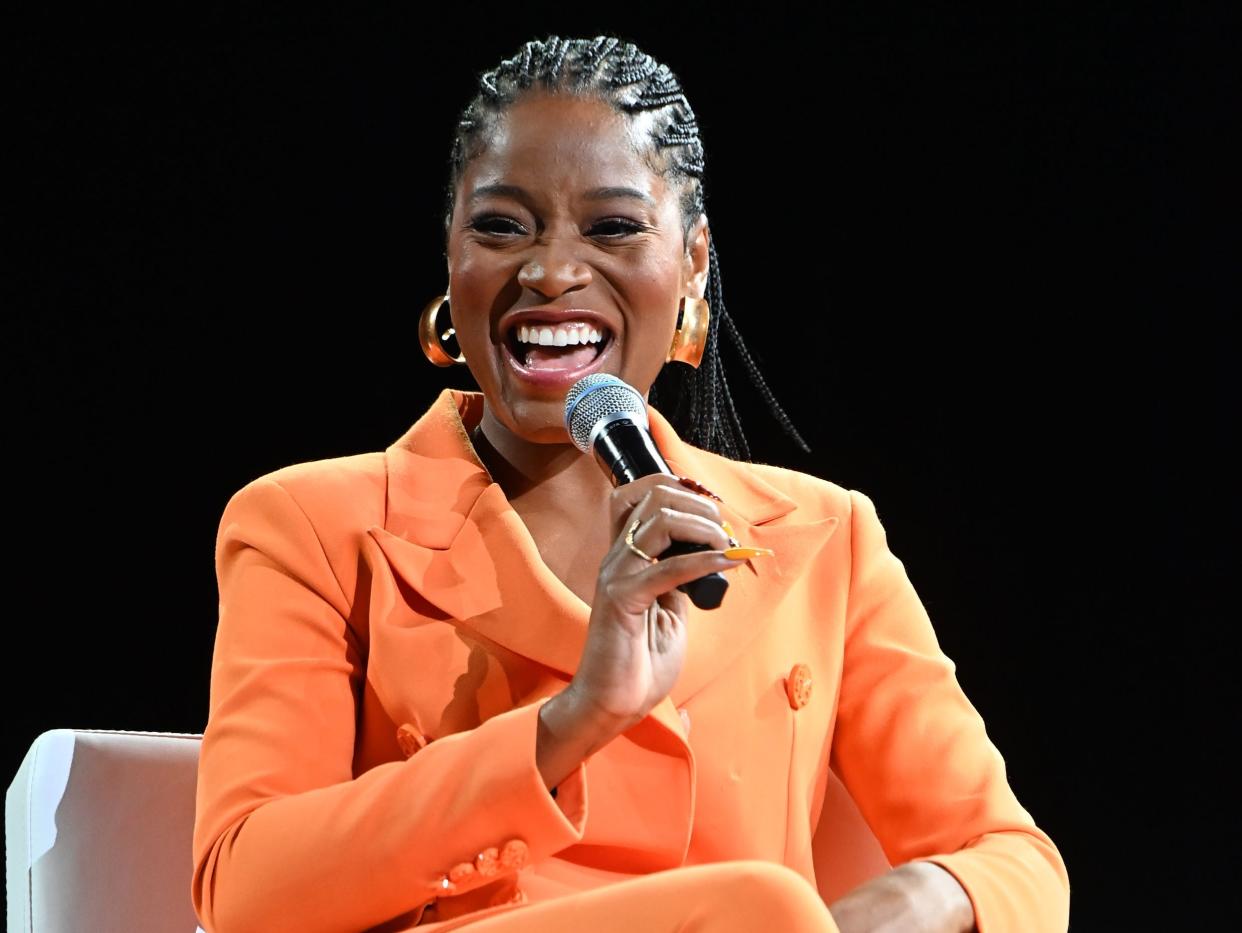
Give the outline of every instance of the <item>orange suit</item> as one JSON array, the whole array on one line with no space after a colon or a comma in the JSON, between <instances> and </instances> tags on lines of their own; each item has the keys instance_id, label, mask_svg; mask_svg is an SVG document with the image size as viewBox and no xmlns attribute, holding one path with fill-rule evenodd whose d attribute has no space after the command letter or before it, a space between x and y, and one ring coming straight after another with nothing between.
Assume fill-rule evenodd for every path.
<instances>
[{"instance_id":1,"label":"orange suit","mask_svg":"<svg viewBox=\"0 0 1242 933\"><path fill-rule=\"evenodd\" d=\"M599 751L549 794L534 763L539 705L569 683L585 640L590 608L548 570L522 520L479 460L467 436L482 414L482 394L445 389L427 412L388 450L291 466L251 482L233 496L222 515L216 551L220 609L199 773L191 896L208 933L398 930L658 929L668 910L683 912L667 929L752 929L758 915L785 929L836 930L824 904L888 866L925 858L952 872L970 896L981 932L1066 930L1069 877L1055 845L1016 800L983 722L962 692L901 562L890 552L872 500L860 492L776 466L734 462L683 443L658 411L648 408L654 440L675 472L693 477L722 496L721 511L743 543L776 550L729 572L730 592L716 611L690 610L688 654L674 690L642 721Z\"/></svg>"}]
</instances>

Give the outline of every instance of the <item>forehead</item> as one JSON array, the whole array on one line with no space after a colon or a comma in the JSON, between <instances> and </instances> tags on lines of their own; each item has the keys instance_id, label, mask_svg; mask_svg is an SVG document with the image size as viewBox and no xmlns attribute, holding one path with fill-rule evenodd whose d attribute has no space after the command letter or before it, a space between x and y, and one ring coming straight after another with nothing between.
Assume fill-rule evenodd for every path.
<instances>
[{"instance_id":1,"label":"forehead","mask_svg":"<svg viewBox=\"0 0 1242 933\"><path fill-rule=\"evenodd\" d=\"M477 188L497 184L515 185L546 197L569 197L590 189L621 186L638 189L659 203L667 193L663 179L650 168L642 154L646 138L641 118L633 121L598 99L540 94L520 98L501 116L483 152L471 162L463 177L463 195L468 196Z\"/></svg>"}]
</instances>

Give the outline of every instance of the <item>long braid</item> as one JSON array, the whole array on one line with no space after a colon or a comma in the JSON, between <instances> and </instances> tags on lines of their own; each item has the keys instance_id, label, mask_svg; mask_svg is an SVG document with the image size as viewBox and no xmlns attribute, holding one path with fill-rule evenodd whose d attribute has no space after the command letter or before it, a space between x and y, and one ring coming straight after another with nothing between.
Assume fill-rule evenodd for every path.
<instances>
[{"instance_id":1,"label":"long braid","mask_svg":"<svg viewBox=\"0 0 1242 933\"><path fill-rule=\"evenodd\" d=\"M716 298L720 306L720 317L723 325L730 338L734 348L742 359L754 385L758 388L769 409L784 429L805 452L810 453L810 448L775 397L752 356L734 320L725 310L723 300L718 261L716 256L714 243L708 243L713 266L716 270L717 293ZM741 429L738 423L739 434Z\"/></svg>"},{"instance_id":2,"label":"long braid","mask_svg":"<svg viewBox=\"0 0 1242 933\"><path fill-rule=\"evenodd\" d=\"M698 122L675 73L631 43L611 35L579 40L554 36L525 43L517 54L479 76L476 96L460 114L451 151L444 222L446 234L453 214L456 191L468 163L484 149L497 122L523 92L538 87L551 91L598 97L626 115L651 114L650 136L654 152L665 158L651 167L679 185L684 242L705 210L705 162ZM704 357L697 370L679 363L666 365L649 391L649 402L663 412L680 436L692 445L738 460L750 460L750 449L726 377L719 344L723 328L759 393L783 429L806 452L810 449L770 390L724 303L720 269L714 241L709 239L709 271L706 297L711 311Z\"/></svg>"}]
</instances>

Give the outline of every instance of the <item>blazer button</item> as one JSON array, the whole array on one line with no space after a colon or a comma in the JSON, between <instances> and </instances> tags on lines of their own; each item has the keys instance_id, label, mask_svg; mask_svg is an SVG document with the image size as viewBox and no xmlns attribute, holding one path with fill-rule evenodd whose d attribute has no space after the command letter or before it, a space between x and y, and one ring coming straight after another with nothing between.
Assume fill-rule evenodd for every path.
<instances>
[{"instance_id":1,"label":"blazer button","mask_svg":"<svg viewBox=\"0 0 1242 933\"><path fill-rule=\"evenodd\" d=\"M497 848L493 847L489 847L477 855L475 861L477 871L479 876L486 877L494 876L498 871L499 852Z\"/></svg>"},{"instance_id":2,"label":"blazer button","mask_svg":"<svg viewBox=\"0 0 1242 933\"><path fill-rule=\"evenodd\" d=\"M433 889L438 896L449 896L455 894L457 890L456 886L447 875L443 875L433 883Z\"/></svg>"},{"instance_id":3,"label":"blazer button","mask_svg":"<svg viewBox=\"0 0 1242 933\"><path fill-rule=\"evenodd\" d=\"M411 724L405 723L397 731L397 741L406 760L428 744L428 739Z\"/></svg>"},{"instance_id":4,"label":"blazer button","mask_svg":"<svg viewBox=\"0 0 1242 933\"><path fill-rule=\"evenodd\" d=\"M454 866L447 875L449 879L455 886L472 878L476 873L476 869L474 864L470 862L462 862Z\"/></svg>"},{"instance_id":5,"label":"blazer button","mask_svg":"<svg viewBox=\"0 0 1242 933\"><path fill-rule=\"evenodd\" d=\"M794 665L786 679L786 692L792 709L798 710L806 706L810 699L813 681L810 669L807 665L799 663Z\"/></svg>"},{"instance_id":6,"label":"blazer button","mask_svg":"<svg viewBox=\"0 0 1242 933\"><path fill-rule=\"evenodd\" d=\"M501 867L507 870L520 870L528 864L529 858L529 853L527 845L522 839L514 838L505 843L499 854L499 862Z\"/></svg>"}]
</instances>

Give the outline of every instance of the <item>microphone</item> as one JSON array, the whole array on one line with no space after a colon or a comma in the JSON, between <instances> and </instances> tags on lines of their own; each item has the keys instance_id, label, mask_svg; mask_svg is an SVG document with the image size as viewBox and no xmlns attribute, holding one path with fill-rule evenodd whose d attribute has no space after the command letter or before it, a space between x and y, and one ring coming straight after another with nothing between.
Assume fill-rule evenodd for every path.
<instances>
[{"instance_id":1,"label":"microphone","mask_svg":"<svg viewBox=\"0 0 1242 933\"><path fill-rule=\"evenodd\" d=\"M645 400L638 391L614 375L593 372L574 383L567 395L564 415L567 431L574 444L585 453L590 453L616 486L656 473L675 475L663 458L650 435ZM721 572L714 572L678 586L699 609L713 609L720 606L729 583ZM662 558L711 549L706 544L675 541L658 556Z\"/></svg>"}]
</instances>

